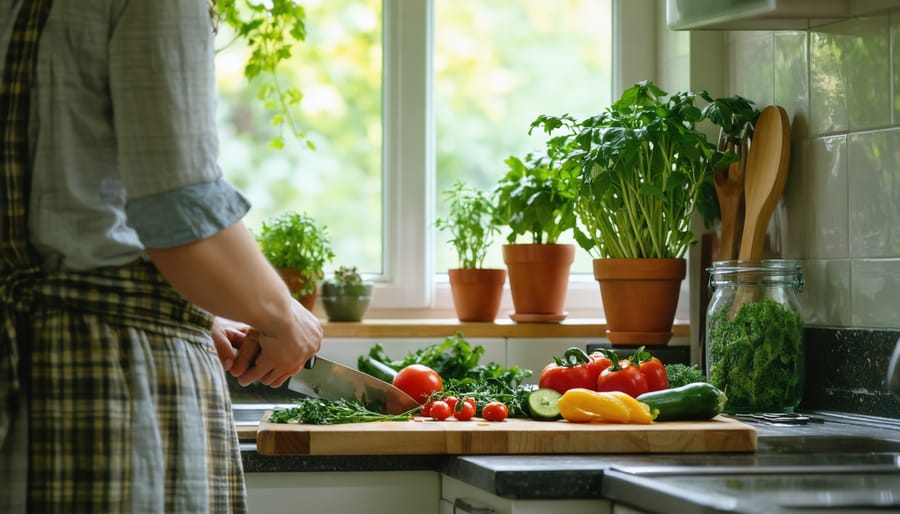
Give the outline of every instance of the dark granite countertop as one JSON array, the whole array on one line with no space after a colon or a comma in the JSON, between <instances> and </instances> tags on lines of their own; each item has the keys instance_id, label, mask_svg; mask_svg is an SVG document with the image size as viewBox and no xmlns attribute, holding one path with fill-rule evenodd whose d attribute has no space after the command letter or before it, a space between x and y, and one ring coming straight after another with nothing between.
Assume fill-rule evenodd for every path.
<instances>
[{"instance_id":1,"label":"dark granite countertop","mask_svg":"<svg viewBox=\"0 0 900 514\"><path fill-rule=\"evenodd\" d=\"M633 495L635 488L648 492L645 498L659 501L667 496L659 491L651 495L650 485L658 485L664 493L666 481L682 475L711 475L717 473L760 475L767 473L798 473L813 470L830 473L859 471L896 473L900 479L900 424L897 420L833 413L808 413L809 422L799 425L761 424L751 421L758 433L759 451L755 453L727 454L697 454L515 455L453 456L429 455L405 456L269 456L257 454L253 442L242 445L244 468L248 472L395 471L423 470L439 472L498 496L513 499L587 499L614 498L619 494ZM636 505L651 511L651 505Z\"/></svg>"}]
</instances>

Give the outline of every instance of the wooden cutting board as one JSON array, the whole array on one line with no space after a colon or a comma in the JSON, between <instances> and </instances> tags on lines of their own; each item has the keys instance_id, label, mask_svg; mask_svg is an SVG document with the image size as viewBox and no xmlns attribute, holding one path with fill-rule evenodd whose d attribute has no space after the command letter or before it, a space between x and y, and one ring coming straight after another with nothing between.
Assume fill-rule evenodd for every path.
<instances>
[{"instance_id":1,"label":"wooden cutting board","mask_svg":"<svg viewBox=\"0 0 900 514\"><path fill-rule=\"evenodd\" d=\"M330 425L278 424L261 421L257 434L257 452L268 455L350 455L451 454L456 455L491 454L649 453L714 452L755 452L757 445L756 431L750 426L729 418L720 416L708 421L655 422L648 425L622 424L577 424L564 421L547 422L524 419L508 419L502 422L468 421L438 421L422 418L404 422L377 422Z\"/></svg>"}]
</instances>

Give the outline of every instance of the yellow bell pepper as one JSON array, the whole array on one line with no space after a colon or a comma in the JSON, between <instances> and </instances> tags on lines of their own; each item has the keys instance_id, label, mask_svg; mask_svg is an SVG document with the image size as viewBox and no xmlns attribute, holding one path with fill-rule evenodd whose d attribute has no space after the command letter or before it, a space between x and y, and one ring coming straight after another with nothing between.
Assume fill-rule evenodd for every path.
<instances>
[{"instance_id":1,"label":"yellow bell pepper","mask_svg":"<svg viewBox=\"0 0 900 514\"><path fill-rule=\"evenodd\" d=\"M575 388L567 391L559 398L558 405L562 417L568 421L583 423L591 422L602 423L634 423L647 424L653 420L658 412L651 412L647 405L637 401L632 397L619 391L605 392L598 392L582 388Z\"/></svg>"}]
</instances>

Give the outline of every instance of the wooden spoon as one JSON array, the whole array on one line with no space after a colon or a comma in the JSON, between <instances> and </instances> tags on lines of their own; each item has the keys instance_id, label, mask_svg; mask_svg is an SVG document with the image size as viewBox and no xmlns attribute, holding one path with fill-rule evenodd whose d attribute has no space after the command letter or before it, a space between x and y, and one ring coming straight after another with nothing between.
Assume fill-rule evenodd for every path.
<instances>
[{"instance_id":1,"label":"wooden spoon","mask_svg":"<svg viewBox=\"0 0 900 514\"><path fill-rule=\"evenodd\" d=\"M742 239L740 245L739 260L757 260L762 258L767 227L774 209L781 197L787 179L790 154L790 123L785 110L779 106L771 105L762 110L755 127L748 156L744 179L745 207L745 214Z\"/></svg>"},{"instance_id":2,"label":"wooden spoon","mask_svg":"<svg viewBox=\"0 0 900 514\"><path fill-rule=\"evenodd\" d=\"M740 146L727 145L727 149L734 151L741 156L741 161L733 163L726 169L715 169L714 174L714 183L719 203L721 218L721 234L717 256L717 260L732 260L737 258L743 224L744 210L744 165L746 160L747 144L746 137Z\"/></svg>"}]
</instances>

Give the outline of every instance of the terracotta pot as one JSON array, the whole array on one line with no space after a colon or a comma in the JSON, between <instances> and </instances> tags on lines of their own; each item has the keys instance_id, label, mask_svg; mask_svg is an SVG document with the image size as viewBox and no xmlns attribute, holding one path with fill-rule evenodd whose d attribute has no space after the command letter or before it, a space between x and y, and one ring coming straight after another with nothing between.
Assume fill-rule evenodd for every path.
<instances>
[{"instance_id":1,"label":"terracotta pot","mask_svg":"<svg viewBox=\"0 0 900 514\"><path fill-rule=\"evenodd\" d=\"M682 281L686 275L686 261L682 259L661 259L641 258L637 259L594 259L593 264L594 276L599 283L607 324L607 335L613 345L665 345L671 339L673 323Z\"/></svg>"},{"instance_id":2,"label":"terracotta pot","mask_svg":"<svg viewBox=\"0 0 900 514\"><path fill-rule=\"evenodd\" d=\"M470 269L459 268L447 270L449 277L455 310L460 321L483 321L490 322L494 321L497 315L507 274L506 269Z\"/></svg>"},{"instance_id":3,"label":"terracotta pot","mask_svg":"<svg viewBox=\"0 0 900 514\"><path fill-rule=\"evenodd\" d=\"M512 318L517 321L561 321L565 316L564 309L570 268L574 258L575 246L571 244L507 244L502 247L504 261L507 266L510 283L510 289L515 311Z\"/></svg>"},{"instance_id":4,"label":"terracotta pot","mask_svg":"<svg viewBox=\"0 0 900 514\"><path fill-rule=\"evenodd\" d=\"M292 296L298 300L306 309L312 311L315 305L318 293L318 285L312 293L304 295L299 295L299 292L307 280L305 276L301 275L298 270L291 268L278 268L276 270L287 286Z\"/></svg>"}]
</instances>

